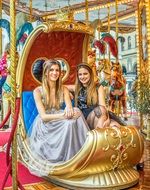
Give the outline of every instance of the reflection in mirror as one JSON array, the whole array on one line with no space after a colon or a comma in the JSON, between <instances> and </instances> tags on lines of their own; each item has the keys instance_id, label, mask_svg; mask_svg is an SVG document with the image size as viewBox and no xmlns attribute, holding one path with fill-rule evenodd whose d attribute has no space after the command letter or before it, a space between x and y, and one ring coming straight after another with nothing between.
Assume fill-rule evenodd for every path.
<instances>
[{"instance_id":1,"label":"reflection in mirror","mask_svg":"<svg viewBox=\"0 0 150 190\"><path fill-rule=\"evenodd\" d=\"M33 64L32 69L33 76L36 77L34 78L40 82L42 82L42 77L43 67L43 63L47 60L45 59L40 59L36 60Z\"/></svg>"},{"instance_id":2,"label":"reflection in mirror","mask_svg":"<svg viewBox=\"0 0 150 190\"><path fill-rule=\"evenodd\" d=\"M40 58L36 60L35 61L32 66L32 73L34 77L37 81L41 83L42 81L43 64L47 59L48 58L46 58ZM66 60L65 60L61 58L55 58L56 60L60 62L61 66L61 74L63 82L66 80L69 74L69 69L70 71L69 65Z\"/></svg>"}]
</instances>

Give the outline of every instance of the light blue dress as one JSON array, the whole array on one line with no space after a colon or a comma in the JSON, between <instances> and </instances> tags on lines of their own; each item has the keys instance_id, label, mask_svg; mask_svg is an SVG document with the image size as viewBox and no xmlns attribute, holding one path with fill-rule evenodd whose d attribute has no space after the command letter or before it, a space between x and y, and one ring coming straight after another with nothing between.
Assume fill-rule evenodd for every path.
<instances>
[{"instance_id":1,"label":"light blue dress","mask_svg":"<svg viewBox=\"0 0 150 190\"><path fill-rule=\"evenodd\" d=\"M32 130L32 131L29 137L28 135L27 141L29 148L30 152L36 159L41 161L39 162L43 162L43 166L49 164L56 165L64 162L70 159L80 150L84 143L86 139L89 128L85 120L83 115L81 113L81 116L77 119L61 119L53 120L46 122L44 122L38 114L33 123ZM57 110L53 109L49 111L47 109L47 113L51 114L60 113L64 112L64 110ZM38 173L39 176L43 176L48 175L45 173ZM35 172L29 168L30 171L35 174ZM79 111L78 107L73 109L78 109Z\"/></svg>"}]
</instances>

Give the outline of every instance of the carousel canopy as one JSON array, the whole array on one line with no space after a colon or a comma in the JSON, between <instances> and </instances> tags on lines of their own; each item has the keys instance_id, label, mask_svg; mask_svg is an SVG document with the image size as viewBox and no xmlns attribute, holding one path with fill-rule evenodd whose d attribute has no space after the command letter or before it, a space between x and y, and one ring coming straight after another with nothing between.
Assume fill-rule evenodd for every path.
<instances>
[{"instance_id":1,"label":"carousel canopy","mask_svg":"<svg viewBox=\"0 0 150 190\"><path fill-rule=\"evenodd\" d=\"M32 15L33 19L40 20L44 20L47 18L46 17L51 20L55 20L57 19L57 15L63 12L65 13L68 9L68 8L72 10L74 14L74 19L80 21L84 22L86 19L86 14L85 14L87 6L86 7L86 1L84 0L75 0L77 1L71 0L43 0L45 1L37 0L20 0L16 1L16 10L19 12L23 12L27 14ZM99 19L104 27L108 25L108 18L110 18L110 23L112 27L115 27L116 19L116 13L115 0L89 0L91 1L87 1L88 3L88 18L89 22L98 22ZM130 31L135 29L135 12L137 9L138 0L118 0L117 7L118 11L119 25L120 28ZM2 1L3 5L3 9L9 14L9 5L10 1L8 0L4 0Z\"/></svg>"}]
</instances>

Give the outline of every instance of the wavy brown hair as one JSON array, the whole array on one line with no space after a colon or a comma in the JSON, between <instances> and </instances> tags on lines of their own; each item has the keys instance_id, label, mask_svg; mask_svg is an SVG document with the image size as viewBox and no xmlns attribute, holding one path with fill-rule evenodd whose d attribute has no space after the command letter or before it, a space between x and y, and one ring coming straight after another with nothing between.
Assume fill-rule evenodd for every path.
<instances>
[{"instance_id":1,"label":"wavy brown hair","mask_svg":"<svg viewBox=\"0 0 150 190\"><path fill-rule=\"evenodd\" d=\"M83 86L79 79L78 74L78 70L79 72L80 68L85 68L90 74L90 78L89 83L87 87L87 104L88 106L92 105L96 105L98 102L98 96L96 84L94 81L94 76L91 66L86 63L80 63L77 67L77 72L75 86L75 104L77 107L78 98L78 94L79 96L80 91Z\"/></svg>"},{"instance_id":2,"label":"wavy brown hair","mask_svg":"<svg viewBox=\"0 0 150 190\"><path fill-rule=\"evenodd\" d=\"M50 87L48 83L47 75L49 72L53 64L54 65L58 65L59 67L60 75L56 82L55 100L55 108L58 109L60 108L61 98L63 93L62 92L62 86L61 71L61 67L60 63L57 60L51 59L49 60L48 60L43 63L43 67L42 82L42 87L44 100L44 104L47 109L51 109L52 107L52 103L50 99L50 91L51 91Z\"/></svg>"}]
</instances>

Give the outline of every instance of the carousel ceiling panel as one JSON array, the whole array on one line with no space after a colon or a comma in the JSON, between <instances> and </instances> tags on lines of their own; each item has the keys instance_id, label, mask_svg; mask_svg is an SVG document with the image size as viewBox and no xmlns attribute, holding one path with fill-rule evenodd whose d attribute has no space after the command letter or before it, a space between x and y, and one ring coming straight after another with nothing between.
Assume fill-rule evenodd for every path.
<instances>
[{"instance_id":1,"label":"carousel ceiling panel","mask_svg":"<svg viewBox=\"0 0 150 190\"><path fill-rule=\"evenodd\" d=\"M32 15L36 17L37 18L41 18L42 16L49 15L55 15L57 10L61 9L65 9L69 7L75 11L75 20L84 21L85 21L85 11L84 13L85 7L85 0L16 0L16 9L19 11L29 14L31 13L30 6L30 2L32 2ZM100 19L104 24L108 22L108 8L104 7L106 5L109 3L113 3L116 1L114 0L90 0L88 1L89 13L89 21L92 22L97 19ZM138 0L133 0L132 2L128 2L123 4L119 3L118 10L118 17L120 18L123 16L130 15L128 14L133 14L137 7ZM114 6L110 6L110 17L113 21L114 23L115 18L116 10ZM135 24L135 20L136 19L132 18L125 21L123 21L123 19L119 22L123 24L127 24L131 25ZM3 0L3 7L7 7L8 9L7 10L9 11L9 6L10 0ZM102 6L104 8L101 8L97 10L94 8L98 6ZM122 1L118 0L118 2Z\"/></svg>"},{"instance_id":2,"label":"carousel ceiling panel","mask_svg":"<svg viewBox=\"0 0 150 190\"><path fill-rule=\"evenodd\" d=\"M32 0L32 7L36 9L38 9L42 11L52 11L56 9L67 7L68 5L72 6L73 5L77 5L81 3L83 3L86 1L84 0L69 0L71 1L67 0L42 0L44 1L38 0ZM29 4L29 0L22 0L20 2L27 4L25 5Z\"/></svg>"},{"instance_id":3,"label":"carousel ceiling panel","mask_svg":"<svg viewBox=\"0 0 150 190\"><path fill-rule=\"evenodd\" d=\"M89 11L89 19L90 21L94 21L95 19L99 19L99 18L103 20L104 19L106 18L107 20L108 16L108 12L109 14L108 8L101 8L101 9ZM75 19L78 20L85 20L85 12L83 13L79 13L75 14ZM128 7L127 5L118 5L118 12L126 11ZM115 7L110 7L110 15L115 15L116 12Z\"/></svg>"}]
</instances>

